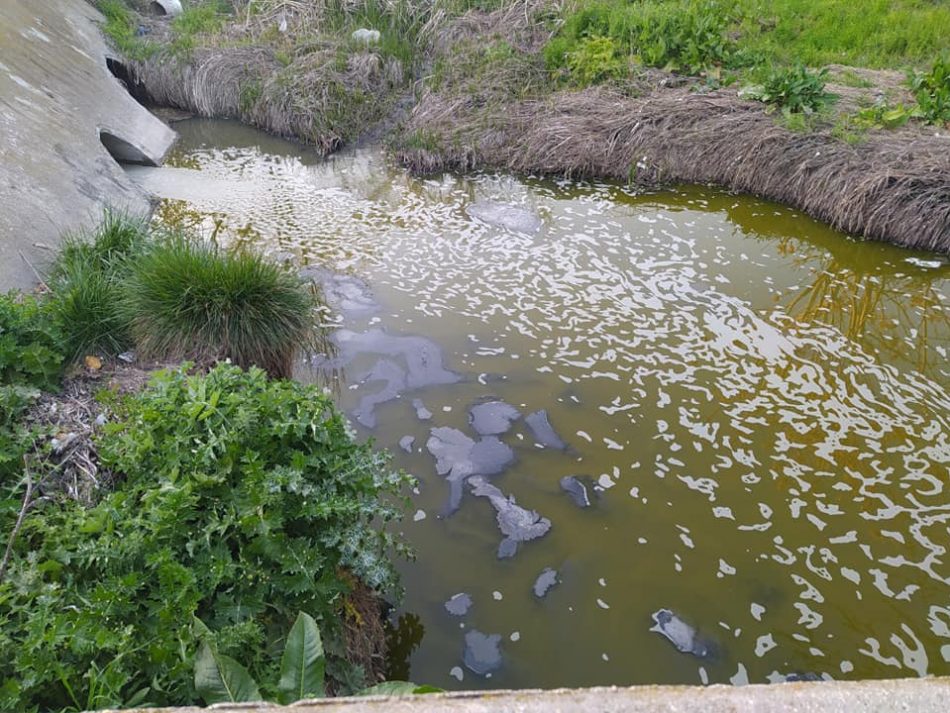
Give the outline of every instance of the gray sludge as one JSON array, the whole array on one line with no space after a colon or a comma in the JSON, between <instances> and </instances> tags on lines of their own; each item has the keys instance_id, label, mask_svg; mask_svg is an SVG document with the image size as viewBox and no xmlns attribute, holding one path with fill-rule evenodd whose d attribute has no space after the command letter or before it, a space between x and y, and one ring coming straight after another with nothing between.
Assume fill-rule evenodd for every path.
<instances>
[{"instance_id":1,"label":"gray sludge","mask_svg":"<svg viewBox=\"0 0 950 713\"><path fill-rule=\"evenodd\" d=\"M591 506L590 492L593 488L593 484L589 477L583 476L571 476L562 477L559 482L561 488L571 499L578 507L585 508Z\"/></svg>"},{"instance_id":2,"label":"gray sludge","mask_svg":"<svg viewBox=\"0 0 950 713\"><path fill-rule=\"evenodd\" d=\"M475 673L481 675L489 674L500 668L502 661L500 646L501 636L498 634L486 635L474 629L465 634L464 643L463 661L466 667Z\"/></svg>"},{"instance_id":3,"label":"gray sludge","mask_svg":"<svg viewBox=\"0 0 950 713\"><path fill-rule=\"evenodd\" d=\"M463 616L467 614L473 603L471 596L466 593L458 593L445 602L444 606L447 611L454 616Z\"/></svg>"},{"instance_id":4,"label":"gray sludge","mask_svg":"<svg viewBox=\"0 0 950 713\"><path fill-rule=\"evenodd\" d=\"M432 419L432 412L426 408L422 400L418 398L412 400L412 406L415 410L417 418L421 421L426 421Z\"/></svg>"},{"instance_id":5,"label":"gray sludge","mask_svg":"<svg viewBox=\"0 0 950 713\"><path fill-rule=\"evenodd\" d=\"M709 658L713 656L714 650L712 643L700 636L696 629L685 622L670 610L665 608L659 610L652 615L655 625L649 630L659 633L672 643L678 651L691 654L699 658Z\"/></svg>"},{"instance_id":6,"label":"gray sludge","mask_svg":"<svg viewBox=\"0 0 950 713\"><path fill-rule=\"evenodd\" d=\"M513 406L502 401L489 401L473 406L470 410L470 423L477 433L484 436L491 435L500 435L505 433L510 429L513 422L519 419L521 415L518 409Z\"/></svg>"},{"instance_id":7,"label":"gray sludge","mask_svg":"<svg viewBox=\"0 0 950 713\"><path fill-rule=\"evenodd\" d=\"M497 554L499 559L509 558L516 554L520 544L543 536L551 529L551 522L537 513L518 506L513 496L507 496L481 476L472 476L468 481L474 495L487 498L496 510L496 519L500 530L505 537L499 546Z\"/></svg>"},{"instance_id":8,"label":"gray sludge","mask_svg":"<svg viewBox=\"0 0 950 713\"><path fill-rule=\"evenodd\" d=\"M450 488L449 499L443 514L450 515L459 508L463 492L463 485L466 479L473 475L494 475L500 473L514 461L514 451L495 436L487 436L476 441L457 429L446 427L432 428L426 447L436 459L436 470L439 475L445 476Z\"/></svg>"},{"instance_id":9,"label":"gray sludge","mask_svg":"<svg viewBox=\"0 0 950 713\"><path fill-rule=\"evenodd\" d=\"M558 450L565 450L568 446L555 431L550 423L546 410L543 409L532 413L525 417L525 421L531 430L537 442L544 446Z\"/></svg>"},{"instance_id":10,"label":"gray sludge","mask_svg":"<svg viewBox=\"0 0 950 713\"><path fill-rule=\"evenodd\" d=\"M546 567L540 574L535 581L533 588L533 593L535 597L542 598L554 587L559 583L558 572L552 568Z\"/></svg>"},{"instance_id":11,"label":"gray sludge","mask_svg":"<svg viewBox=\"0 0 950 713\"><path fill-rule=\"evenodd\" d=\"M529 234L535 233L541 229L542 221L539 216L529 211L513 206L487 201L480 201L467 207L468 215L495 227L500 227L510 231Z\"/></svg>"},{"instance_id":12,"label":"gray sludge","mask_svg":"<svg viewBox=\"0 0 950 713\"><path fill-rule=\"evenodd\" d=\"M314 282L321 288L325 300L328 306L348 316L355 317L367 316L379 311L379 304L373 299L371 290L365 282L354 276L339 273L323 267L315 267L309 266L300 271L301 276Z\"/></svg>"},{"instance_id":13,"label":"gray sludge","mask_svg":"<svg viewBox=\"0 0 950 713\"><path fill-rule=\"evenodd\" d=\"M357 380L363 383L384 382L383 388L362 398L355 414L357 421L368 428L374 428L376 424L375 408L380 404L393 400L405 391L433 385L452 384L460 381L460 376L444 367L442 349L434 342L424 337L390 335L378 328L359 333L340 328L333 336L339 353L331 358L315 359L315 366L334 369L345 366L361 355L377 354L383 357L367 372Z\"/></svg>"}]
</instances>

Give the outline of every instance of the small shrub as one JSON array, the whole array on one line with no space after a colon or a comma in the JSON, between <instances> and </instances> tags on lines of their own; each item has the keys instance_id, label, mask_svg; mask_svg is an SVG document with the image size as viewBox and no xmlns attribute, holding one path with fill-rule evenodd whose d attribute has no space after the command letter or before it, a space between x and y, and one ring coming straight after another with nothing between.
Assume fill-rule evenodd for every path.
<instances>
[{"instance_id":1,"label":"small shrub","mask_svg":"<svg viewBox=\"0 0 950 713\"><path fill-rule=\"evenodd\" d=\"M66 240L60 253L52 265L47 280L51 289L50 306L62 327L68 356L75 360L92 353L115 354L127 349L131 343L129 327L119 308L122 299L123 281L133 262L146 245L148 229L144 221L122 213L107 211L97 229L90 235L77 235Z\"/></svg>"},{"instance_id":2,"label":"small shrub","mask_svg":"<svg viewBox=\"0 0 950 713\"><path fill-rule=\"evenodd\" d=\"M173 235L155 242L132 266L131 273L125 283L122 312L129 324L137 347L146 355L163 358L229 359L244 368L255 364L277 377L290 377L294 356L310 347L314 340L316 296L293 272L250 251L226 251L211 243L181 235Z\"/></svg>"},{"instance_id":3,"label":"small shrub","mask_svg":"<svg viewBox=\"0 0 950 713\"><path fill-rule=\"evenodd\" d=\"M779 109L788 114L811 113L818 111L833 101L835 96L825 91L827 71L823 69L818 72L814 72L800 65L792 68L773 68L768 74L762 84L745 88L740 94L745 97L757 100L769 104L770 110Z\"/></svg>"},{"instance_id":4,"label":"small shrub","mask_svg":"<svg viewBox=\"0 0 950 713\"><path fill-rule=\"evenodd\" d=\"M925 73L919 73L911 77L911 86L918 104L921 116L930 124L941 124L950 122L950 53L936 60L929 71Z\"/></svg>"},{"instance_id":5,"label":"small shrub","mask_svg":"<svg viewBox=\"0 0 950 713\"><path fill-rule=\"evenodd\" d=\"M342 693L365 686L363 674L347 662L341 627L352 576L380 592L396 592L396 576L389 557L402 548L383 528L400 513L394 498L411 479L390 469L387 456L355 441L345 418L322 390L290 381L269 381L262 370L220 365L205 375L190 376L183 369L162 373L143 392L114 404L115 419L96 440L102 467L120 476L118 488L88 510L72 502L33 512L21 531L12 565L0 589L0 710L81 710L134 705L188 705L198 702L194 673L199 642L208 636L191 625L196 617L206 624L219 654L239 659L257 681L279 681L274 655L299 612L310 614L323 631L328 671Z\"/></svg>"},{"instance_id":6,"label":"small shrub","mask_svg":"<svg viewBox=\"0 0 950 713\"><path fill-rule=\"evenodd\" d=\"M578 82L585 85L592 84L619 77L623 72L624 64L616 55L616 46L612 38L596 36L582 39L568 57L568 65L572 77Z\"/></svg>"}]
</instances>

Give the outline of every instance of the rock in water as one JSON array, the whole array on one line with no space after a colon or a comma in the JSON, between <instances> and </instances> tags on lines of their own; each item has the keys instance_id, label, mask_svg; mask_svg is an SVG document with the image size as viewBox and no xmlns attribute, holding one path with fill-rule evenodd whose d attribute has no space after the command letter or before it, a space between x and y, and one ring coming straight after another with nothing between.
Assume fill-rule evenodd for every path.
<instances>
[{"instance_id":1,"label":"rock in water","mask_svg":"<svg viewBox=\"0 0 950 713\"><path fill-rule=\"evenodd\" d=\"M476 674L483 675L491 673L499 669L502 662L500 647L501 635L497 634L487 635L475 630L471 630L464 636L465 644L463 655L463 661L466 667Z\"/></svg>"},{"instance_id":2,"label":"rock in water","mask_svg":"<svg viewBox=\"0 0 950 713\"><path fill-rule=\"evenodd\" d=\"M473 406L470 410L470 422L475 431L482 436L503 434L509 430L513 422L520 418L520 413L517 408L502 401L490 401Z\"/></svg>"},{"instance_id":3,"label":"rock in water","mask_svg":"<svg viewBox=\"0 0 950 713\"><path fill-rule=\"evenodd\" d=\"M526 416L525 421L530 428L537 442L546 447L559 450L563 450L567 448L567 444L559 437L550 423L546 410L542 409Z\"/></svg>"},{"instance_id":4,"label":"rock in water","mask_svg":"<svg viewBox=\"0 0 950 713\"><path fill-rule=\"evenodd\" d=\"M574 503L579 507L584 508L588 507L592 504L589 495L589 485L583 481L587 478L572 476L564 476L559 482L562 490L567 493Z\"/></svg>"},{"instance_id":5,"label":"rock in water","mask_svg":"<svg viewBox=\"0 0 950 713\"><path fill-rule=\"evenodd\" d=\"M458 593L445 602L444 606L447 611L454 616L464 616L469 610L473 603L471 596L466 593Z\"/></svg>"},{"instance_id":6,"label":"rock in water","mask_svg":"<svg viewBox=\"0 0 950 713\"><path fill-rule=\"evenodd\" d=\"M467 479L474 495L488 498L496 512L496 519L500 530L505 537L499 546L497 556L501 559L512 557L516 554L520 543L543 537L550 529L551 522L534 511L530 511L517 505L513 496L506 496L496 487L479 475Z\"/></svg>"},{"instance_id":7,"label":"rock in water","mask_svg":"<svg viewBox=\"0 0 950 713\"><path fill-rule=\"evenodd\" d=\"M698 634L697 630L685 622L668 609L660 609L652 615L655 624L650 630L658 633L666 638L681 652L691 654L699 658L708 658L713 654L712 646Z\"/></svg>"},{"instance_id":8,"label":"rock in water","mask_svg":"<svg viewBox=\"0 0 950 713\"><path fill-rule=\"evenodd\" d=\"M415 436L407 435L402 437L399 441L399 445L405 452L410 453L412 452L412 447L415 440Z\"/></svg>"},{"instance_id":9,"label":"rock in water","mask_svg":"<svg viewBox=\"0 0 950 713\"><path fill-rule=\"evenodd\" d=\"M558 572L549 567L543 570L536 580L533 586L533 592L536 597L543 598L552 588L558 584Z\"/></svg>"},{"instance_id":10,"label":"rock in water","mask_svg":"<svg viewBox=\"0 0 950 713\"><path fill-rule=\"evenodd\" d=\"M517 207L489 201L481 201L468 206L467 212L470 217L475 218L495 227L499 227L510 231L528 234L536 233L542 226L542 218L531 212Z\"/></svg>"}]
</instances>

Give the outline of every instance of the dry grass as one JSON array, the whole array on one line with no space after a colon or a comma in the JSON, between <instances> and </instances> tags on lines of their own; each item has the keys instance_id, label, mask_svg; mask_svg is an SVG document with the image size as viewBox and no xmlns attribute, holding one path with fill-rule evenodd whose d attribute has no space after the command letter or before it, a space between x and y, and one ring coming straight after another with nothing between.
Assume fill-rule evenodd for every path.
<instances>
[{"instance_id":1,"label":"dry grass","mask_svg":"<svg viewBox=\"0 0 950 713\"><path fill-rule=\"evenodd\" d=\"M60 392L43 394L26 415L26 422L52 432L48 449L38 446L27 460L30 471L43 476L33 485L38 497L45 499L68 498L88 507L97 503L102 496L110 490L114 482L114 474L100 467L94 437L112 417L110 409L95 398L101 390L112 390L119 394L126 394L142 390L160 364L130 365L117 362L95 371L86 369L67 378Z\"/></svg>"},{"instance_id":2,"label":"dry grass","mask_svg":"<svg viewBox=\"0 0 950 713\"><path fill-rule=\"evenodd\" d=\"M821 132L806 134L785 130L756 103L741 101L728 91L701 95L678 89L659 91L645 98L631 98L604 89L591 89L482 109L467 105L464 97L424 96L406 128L407 136L427 136L426 146L410 141L398 154L405 165L418 172L489 167L520 172L620 179L651 186L672 183L714 184L789 204L844 231L912 247L950 252L950 138L933 136L921 130L877 133L853 147Z\"/></svg>"},{"instance_id":3,"label":"dry grass","mask_svg":"<svg viewBox=\"0 0 950 713\"><path fill-rule=\"evenodd\" d=\"M314 47L286 66L275 59L275 51L268 47L236 47L208 48L197 51L187 65L162 56L132 64L131 71L151 102L192 112L204 117L235 118L274 134L310 143L324 153L329 153L355 137L364 129L384 118L405 78L403 65L395 58L385 57L370 49L341 54L336 44L328 43L321 47Z\"/></svg>"}]
</instances>

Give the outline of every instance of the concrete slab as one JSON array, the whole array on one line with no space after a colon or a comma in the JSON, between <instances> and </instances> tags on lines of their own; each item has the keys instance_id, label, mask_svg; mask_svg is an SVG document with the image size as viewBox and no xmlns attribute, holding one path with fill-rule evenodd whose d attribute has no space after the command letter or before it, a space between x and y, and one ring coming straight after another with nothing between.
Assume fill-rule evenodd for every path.
<instances>
[{"instance_id":1,"label":"concrete slab","mask_svg":"<svg viewBox=\"0 0 950 713\"><path fill-rule=\"evenodd\" d=\"M149 208L148 197L126 175L104 144L124 158L158 165L176 138L174 132L136 102L107 68L106 58L110 53L97 25L104 18L85 0L1 0L0 5L0 290L31 288L37 280L20 253L39 268L48 263L64 232L94 224L106 205L144 214Z\"/></svg>"},{"instance_id":2,"label":"concrete slab","mask_svg":"<svg viewBox=\"0 0 950 713\"><path fill-rule=\"evenodd\" d=\"M844 682L789 683L766 685L730 686L647 686L576 689L468 692L391 698L385 697L341 698L297 703L287 707L265 704L219 704L209 708L139 709L143 713L196 713L209 710L224 713L498 713L510 711L520 713L705 713L713 712L802 713L896 713L901 712L926 713L950 710L950 678L930 678Z\"/></svg>"}]
</instances>

